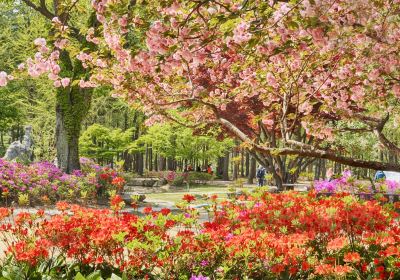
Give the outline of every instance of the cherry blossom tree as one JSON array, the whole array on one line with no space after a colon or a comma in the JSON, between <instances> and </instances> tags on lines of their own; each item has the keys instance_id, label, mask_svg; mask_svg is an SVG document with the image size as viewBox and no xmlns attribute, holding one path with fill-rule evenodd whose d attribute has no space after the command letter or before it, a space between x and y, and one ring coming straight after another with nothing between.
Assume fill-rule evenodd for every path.
<instances>
[{"instance_id":1,"label":"cherry blossom tree","mask_svg":"<svg viewBox=\"0 0 400 280\"><path fill-rule=\"evenodd\" d=\"M400 171L400 165L344 156L345 147L338 145L336 140L343 132L350 131L359 135L374 134L383 146L399 155L400 149L385 130L386 123L399 121L398 100L400 96L399 56L400 22L399 15L400 0L295 0L291 1L279 0L187 0L137 1L93 0L92 4L99 25L88 30L86 40L98 45L96 50L83 50L79 57L83 67L91 69L89 77L73 77L58 84L62 87L70 83L78 83L81 88L90 88L102 85L113 85L114 95L142 105L151 122L167 119L192 127L219 126L242 141L244 146L271 171L278 186L285 182L293 182L303 168L316 158L323 158L356 167ZM7 74L2 74L2 84L8 80Z\"/></svg>"},{"instance_id":2,"label":"cherry blossom tree","mask_svg":"<svg viewBox=\"0 0 400 280\"><path fill-rule=\"evenodd\" d=\"M384 133L385 123L398 117L398 99L400 95L399 57L400 21L399 17L400 1L384 0L375 1L359 0L345 1L323 0L273 1L239 1L229 0L213 1L161 1L151 4L136 4L135 9L127 9L131 2L102 0L92 2L103 30L102 43L112 55L107 69L98 69L91 79L97 83L111 83L117 95L142 104L154 122L163 117L190 126L207 126L218 125L241 140L260 162L269 167L278 185L295 180L301 170L315 158L324 158L351 166L400 171L400 165L343 156L340 151L345 148L336 145L335 140L345 131L362 134L374 133L382 145L398 154L400 150ZM140 50L132 42L132 36L145 43ZM153 18L143 11L153 11Z\"/></svg>"}]
</instances>

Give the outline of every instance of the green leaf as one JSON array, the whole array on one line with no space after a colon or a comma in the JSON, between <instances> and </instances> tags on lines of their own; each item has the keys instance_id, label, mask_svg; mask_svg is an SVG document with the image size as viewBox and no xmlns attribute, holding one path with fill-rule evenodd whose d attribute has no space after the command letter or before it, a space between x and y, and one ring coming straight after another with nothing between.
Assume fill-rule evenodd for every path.
<instances>
[{"instance_id":1,"label":"green leaf","mask_svg":"<svg viewBox=\"0 0 400 280\"><path fill-rule=\"evenodd\" d=\"M87 280L79 271L78 273L75 277L74 280Z\"/></svg>"},{"instance_id":2,"label":"green leaf","mask_svg":"<svg viewBox=\"0 0 400 280\"><path fill-rule=\"evenodd\" d=\"M111 276L110 280L124 280L122 278L113 273Z\"/></svg>"},{"instance_id":3,"label":"green leaf","mask_svg":"<svg viewBox=\"0 0 400 280\"><path fill-rule=\"evenodd\" d=\"M88 280L102 280L103 278L101 276L101 271L96 271L90 274L85 278Z\"/></svg>"}]
</instances>

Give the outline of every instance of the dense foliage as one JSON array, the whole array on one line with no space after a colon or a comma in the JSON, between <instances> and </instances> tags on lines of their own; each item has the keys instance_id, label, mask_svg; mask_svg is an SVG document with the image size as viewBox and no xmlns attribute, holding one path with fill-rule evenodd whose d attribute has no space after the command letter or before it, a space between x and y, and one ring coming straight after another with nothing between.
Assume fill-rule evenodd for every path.
<instances>
[{"instance_id":1,"label":"dense foliage","mask_svg":"<svg viewBox=\"0 0 400 280\"><path fill-rule=\"evenodd\" d=\"M76 171L72 174L66 174L50 162L42 162L25 165L18 163L5 161L0 158L0 177L1 203L6 204L17 203L21 206L48 204L54 204L56 201L65 200L72 202L81 202L86 203L91 202L95 202L97 197L102 196L107 196L109 191L120 191L123 180L116 171L106 167L102 167L87 159L81 158L82 171Z\"/></svg>"},{"instance_id":2,"label":"dense foliage","mask_svg":"<svg viewBox=\"0 0 400 280\"><path fill-rule=\"evenodd\" d=\"M215 160L226 152L230 148L234 146L233 140L229 138L223 139L217 139L218 135L218 131L211 131L207 134L202 134L192 129L179 125L167 123L162 124L155 124L149 127L145 134L141 135L132 145L131 149L139 150L149 144L155 152L162 156L179 160L182 159L192 162L196 160L200 161L209 160Z\"/></svg>"},{"instance_id":3,"label":"dense foliage","mask_svg":"<svg viewBox=\"0 0 400 280\"><path fill-rule=\"evenodd\" d=\"M400 276L400 253L398 249L400 238L400 229L397 221L398 215L394 210L397 205L381 205L374 201L360 201L351 196L343 195L326 198L316 198L314 193L303 195L288 193L274 195L261 191L245 199L217 203L215 196L210 198L208 210L213 219L202 224L198 222L199 212L190 205L196 198L186 194L182 203L178 204L183 213L173 214L167 208L156 212L149 208L144 209L145 217L119 212L123 203L119 196L112 197L111 203L113 210L95 210L59 202L57 206L62 213L47 218L43 212L13 214L11 209L1 208L1 237L8 245L7 251L8 259L3 262L1 270L5 279L72 279L78 272L82 275L97 274L87 279L99 279L118 276L124 279L332 279L336 277L348 277L345 279L395 279ZM10 216L12 222L6 221Z\"/></svg>"}]
</instances>

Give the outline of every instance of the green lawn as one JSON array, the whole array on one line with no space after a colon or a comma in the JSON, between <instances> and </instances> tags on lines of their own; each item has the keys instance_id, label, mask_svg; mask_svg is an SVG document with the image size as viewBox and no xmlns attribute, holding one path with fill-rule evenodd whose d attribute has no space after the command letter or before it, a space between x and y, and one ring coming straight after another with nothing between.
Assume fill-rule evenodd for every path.
<instances>
[{"instance_id":1,"label":"green lawn","mask_svg":"<svg viewBox=\"0 0 400 280\"><path fill-rule=\"evenodd\" d=\"M201 185L196 185L189 188L189 192L186 188L181 188L177 190L171 190L165 193L160 193L146 194L146 201L166 201L174 203L181 201L183 196L188 193L196 196L198 203L204 203L204 200L201 199L203 195L209 195L216 194L219 199L226 199L229 192L229 186ZM254 189L253 187L243 187L239 190L250 191ZM240 189L238 188L236 190Z\"/></svg>"}]
</instances>

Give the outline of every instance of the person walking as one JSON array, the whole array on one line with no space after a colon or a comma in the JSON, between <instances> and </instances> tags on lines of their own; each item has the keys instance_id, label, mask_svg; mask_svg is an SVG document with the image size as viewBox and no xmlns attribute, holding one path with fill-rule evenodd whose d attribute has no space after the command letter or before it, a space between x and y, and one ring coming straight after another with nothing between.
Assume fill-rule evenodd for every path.
<instances>
[{"instance_id":1,"label":"person walking","mask_svg":"<svg viewBox=\"0 0 400 280\"><path fill-rule=\"evenodd\" d=\"M260 165L257 170L256 176L258 181L257 187L258 186L264 186L264 179L266 171L264 167Z\"/></svg>"},{"instance_id":2,"label":"person walking","mask_svg":"<svg viewBox=\"0 0 400 280\"><path fill-rule=\"evenodd\" d=\"M212 166L210 163L207 168L207 173L211 175L213 174L213 172Z\"/></svg>"}]
</instances>

